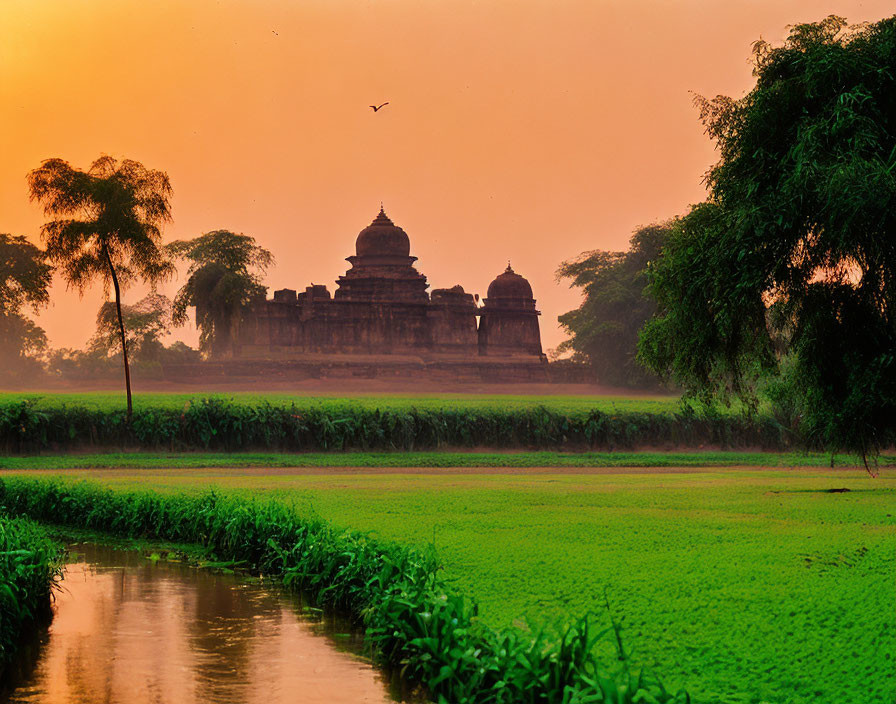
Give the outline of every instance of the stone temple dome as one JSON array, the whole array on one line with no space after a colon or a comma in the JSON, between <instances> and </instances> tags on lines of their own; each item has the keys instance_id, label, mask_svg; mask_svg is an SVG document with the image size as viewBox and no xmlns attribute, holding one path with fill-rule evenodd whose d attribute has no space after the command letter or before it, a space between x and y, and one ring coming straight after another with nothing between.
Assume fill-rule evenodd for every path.
<instances>
[{"instance_id":1,"label":"stone temple dome","mask_svg":"<svg viewBox=\"0 0 896 704\"><path fill-rule=\"evenodd\" d=\"M525 278L514 272L508 262L507 269L493 280L487 290L487 299L500 305L502 301L514 300L519 301L524 300L528 302L533 300L533 294L531 286Z\"/></svg>"},{"instance_id":2,"label":"stone temple dome","mask_svg":"<svg viewBox=\"0 0 896 704\"><path fill-rule=\"evenodd\" d=\"M381 207L380 212L370 225L360 232L356 241L356 256L368 256L408 257L410 250L409 238L403 229L394 225Z\"/></svg>"}]
</instances>

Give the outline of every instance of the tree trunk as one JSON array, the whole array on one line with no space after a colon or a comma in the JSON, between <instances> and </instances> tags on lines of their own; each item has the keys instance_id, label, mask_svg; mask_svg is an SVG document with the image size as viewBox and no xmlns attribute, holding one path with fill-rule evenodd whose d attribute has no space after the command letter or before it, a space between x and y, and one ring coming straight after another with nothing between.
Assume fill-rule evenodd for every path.
<instances>
[{"instance_id":1,"label":"tree trunk","mask_svg":"<svg viewBox=\"0 0 896 704\"><path fill-rule=\"evenodd\" d=\"M121 304L121 298L119 282L110 255L105 244L102 249L109 267L115 295L115 300L121 340L125 375L127 400L127 410L126 421L129 426L132 416L132 397L130 377L125 328L124 328Z\"/></svg>"}]
</instances>

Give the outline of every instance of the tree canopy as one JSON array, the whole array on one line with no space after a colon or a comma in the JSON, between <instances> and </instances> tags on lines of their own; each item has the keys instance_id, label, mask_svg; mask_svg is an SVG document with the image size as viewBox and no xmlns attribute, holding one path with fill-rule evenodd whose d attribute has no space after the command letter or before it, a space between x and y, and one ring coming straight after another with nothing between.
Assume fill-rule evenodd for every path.
<instances>
[{"instance_id":1,"label":"tree canopy","mask_svg":"<svg viewBox=\"0 0 896 704\"><path fill-rule=\"evenodd\" d=\"M702 118L721 155L707 175L710 199L676 223L662 259L650 270L651 288L660 310L641 335L640 355L648 365L708 399L736 394L755 404L756 379L776 366L784 353L791 359L793 390L801 396L804 429L817 444L868 453L893 440L896 426L896 85L896 17L850 28L842 18L832 16L816 23L795 25L781 47L757 41L753 53L755 88L743 98L698 99Z\"/></svg>"},{"instance_id":2,"label":"tree canopy","mask_svg":"<svg viewBox=\"0 0 896 704\"><path fill-rule=\"evenodd\" d=\"M127 348L135 360L144 361L156 359L162 348L161 337L170 330L172 316L172 301L159 293L151 293L133 305L122 305L122 314L127 335ZM113 301L105 301L98 310L96 322L97 326L96 332L89 345L89 351L98 351L108 356L121 354L121 340L118 328L117 310Z\"/></svg>"},{"instance_id":3,"label":"tree canopy","mask_svg":"<svg viewBox=\"0 0 896 704\"><path fill-rule=\"evenodd\" d=\"M573 286L583 288L584 300L578 308L559 316L559 321L570 337L559 345L557 351L561 353L571 351L574 359L587 362L600 382L623 386L645 386L657 383L657 377L646 370L636 359L639 330L657 309L654 300L645 294L647 265L658 257L671 227L665 222L640 228L632 235L628 252L615 252L599 250L585 252L576 259L563 262L557 272L557 279L570 279Z\"/></svg>"},{"instance_id":4,"label":"tree canopy","mask_svg":"<svg viewBox=\"0 0 896 704\"><path fill-rule=\"evenodd\" d=\"M31 199L40 203L49 220L41 227L47 255L69 285L82 292L96 280L101 281L107 295L111 286L114 291L126 382L128 418L132 412L131 389L125 328L121 308L121 289L137 279L153 284L170 276L174 270L161 245L161 226L171 219L169 198L171 193L169 180L165 172L149 169L134 160L119 160L103 155L86 171L76 169L62 159L48 159L27 175Z\"/></svg>"},{"instance_id":5,"label":"tree canopy","mask_svg":"<svg viewBox=\"0 0 896 704\"><path fill-rule=\"evenodd\" d=\"M23 315L22 311L27 305L36 310L48 302L53 268L46 262L45 253L23 237L0 233L0 358L7 369L10 364L17 369L20 362L42 351L46 345L46 336L43 330Z\"/></svg>"},{"instance_id":6,"label":"tree canopy","mask_svg":"<svg viewBox=\"0 0 896 704\"><path fill-rule=\"evenodd\" d=\"M260 277L274 262L273 254L257 245L253 237L224 230L216 230L187 241L175 241L167 247L173 255L190 261L187 280L174 299L174 322L179 325L187 322L187 308L195 306L197 327L200 331L200 348L204 355L220 357L231 352L235 331L243 308L254 299L265 296L267 290L261 283Z\"/></svg>"},{"instance_id":7,"label":"tree canopy","mask_svg":"<svg viewBox=\"0 0 896 704\"><path fill-rule=\"evenodd\" d=\"M24 306L29 305L36 308L48 302L49 298L48 292L52 276L52 268L46 261L45 253L22 236L16 236L0 233L0 314L19 314Z\"/></svg>"}]
</instances>

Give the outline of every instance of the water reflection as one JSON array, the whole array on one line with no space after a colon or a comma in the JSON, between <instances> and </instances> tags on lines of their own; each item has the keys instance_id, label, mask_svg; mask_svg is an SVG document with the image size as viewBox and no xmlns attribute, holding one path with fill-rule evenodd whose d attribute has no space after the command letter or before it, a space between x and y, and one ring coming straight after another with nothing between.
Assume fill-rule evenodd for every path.
<instances>
[{"instance_id":1,"label":"water reflection","mask_svg":"<svg viewBox=\"0 0 896 704\"><path fill-rule=\"evenodd\" d=\"M392 702L386 682L370 664L320 634L328 625L301 618L296 598L224 575L164 562L153 563L132 552L117 551L99 546L78 546L79 560L67 566L63 592L57 595L54 617L34 670L11 695L8 702L36 704L106 703L121 704L215 702L286 703Z\"/></svg>"}]
</instances>

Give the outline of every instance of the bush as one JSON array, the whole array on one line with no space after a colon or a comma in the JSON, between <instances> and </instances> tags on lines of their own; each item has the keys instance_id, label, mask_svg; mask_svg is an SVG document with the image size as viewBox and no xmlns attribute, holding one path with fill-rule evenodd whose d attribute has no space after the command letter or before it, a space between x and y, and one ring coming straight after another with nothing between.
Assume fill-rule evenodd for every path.
<instances>
[{"instance_id":1,"label":"bush","mask_svg":"<svg viewBox=\"0 0 896 704\"><path fill-rule=\"evenodd\" d=\"M50 594L61 571L61 547L50 540L41 528L30 520L9 518L0 516L0 683L2 683L4 671L14 656L25 630L34 624L50 616Z\"/></svg>"},{"instance_id":2,"label":"bush","mask_svg":"<svg viewBox=\"0 0 896 704\"><path fill-rule=\"evenodd\" d=\"M347 450L418 450L479 447L543 449L620 449L648 446L697 447L707 445L724 447L757 447L780 450L794 443L793 434L770 416L750 417L686 409L676 413L622 412L562 412L546 408L470 409L436 409L383 410L339 405L304 406L267 404L249 405L217 399L201 399L180 409L160 407L136 408L128 425L124 411L63 406L37 407L30 400L0 403L0 444L8 453L98 447L107 448L240 451L257 449L294 451Z\"/></svg>"}]
</instances>

